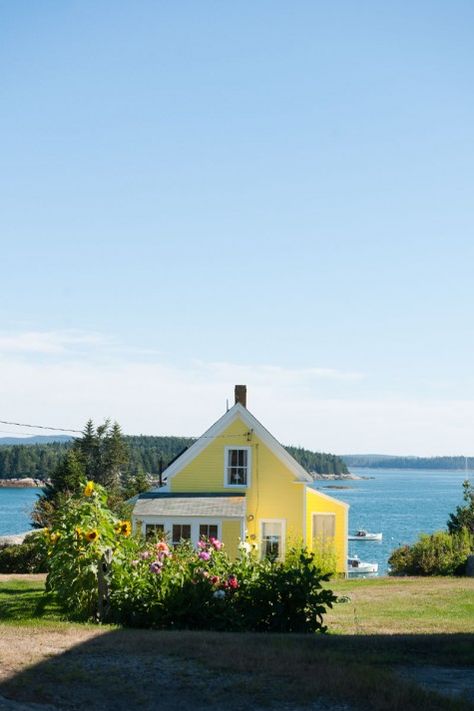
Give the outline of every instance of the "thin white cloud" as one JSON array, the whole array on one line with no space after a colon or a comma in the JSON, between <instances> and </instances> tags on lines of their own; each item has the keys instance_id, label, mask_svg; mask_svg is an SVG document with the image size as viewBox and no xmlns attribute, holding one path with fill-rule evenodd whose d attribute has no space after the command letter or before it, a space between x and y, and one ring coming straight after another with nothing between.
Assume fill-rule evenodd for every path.
<instances>
[{"instance_id":1,"label":"thin white cloud","mask_svg":"<svg viewBox=\"0 0 474 711\"><path fill-rule=\"evenodd\" d=\"M127 433L199 435L225 411L227 398L232 405L234 383L247 383L249 408L281 442L337 453L370 452L426 455L458 453L473 454L474 401L458 399L416 400L412 398L386 398L364 397L360 387L360 374L316 367L300 369L274 366L195 361L183 365L164 363L156 357L139 358L140 349L120 349L98 334L28 332L22 336L0 336L0 373L0 419L51 425L80 429L89 417L99 421L106 417L117 419ZM18 358L17 353L29 353L29 358Z\"/></svg>"}]
</instances>

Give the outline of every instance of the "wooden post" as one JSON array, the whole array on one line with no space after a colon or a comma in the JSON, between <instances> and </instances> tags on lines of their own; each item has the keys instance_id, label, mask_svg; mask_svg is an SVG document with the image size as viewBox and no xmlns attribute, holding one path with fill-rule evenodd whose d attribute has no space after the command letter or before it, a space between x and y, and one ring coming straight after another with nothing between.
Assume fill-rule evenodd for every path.
<instances>
[{"instance_id":1,"label":"wooden post","mask_svg":"<svg viewBox=\"0 0 474 711\"><path fill-rule=\"evenodd\" d=\"M110 609L110 601L109 578L110 569L113 555L112 549L108 548L104 553L99 563L98 572L98 622L102 623L107 619Z\"/></svg>"}]
</instances>

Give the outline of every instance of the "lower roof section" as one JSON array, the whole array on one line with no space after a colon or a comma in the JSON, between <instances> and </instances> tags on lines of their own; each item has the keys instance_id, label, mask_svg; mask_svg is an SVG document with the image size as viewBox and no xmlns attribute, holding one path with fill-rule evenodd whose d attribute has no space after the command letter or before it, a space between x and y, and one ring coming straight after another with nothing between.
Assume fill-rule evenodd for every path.
<instances>
[{"instance_id":1,"label":"lower roof section","mask_svg":"<svg viewBox=\"0 0 474 711\"><path fill-rule=\"evenodd\" d=\"M139 495L133 510L133 515L138 517L157 516L168 516L242 518L245 514L245 497L241 494L225 493L221 494L189 493L171 493L147 492Z\"/></svg>"}]
</instances>

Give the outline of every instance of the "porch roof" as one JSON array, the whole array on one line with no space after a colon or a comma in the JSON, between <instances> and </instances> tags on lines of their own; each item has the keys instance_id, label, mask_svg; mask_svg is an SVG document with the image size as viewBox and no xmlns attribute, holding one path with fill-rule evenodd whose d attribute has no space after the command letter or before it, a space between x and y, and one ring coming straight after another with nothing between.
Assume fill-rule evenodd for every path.
<instances>
[{"instance_id":1,"label":"porch roof","mask_svg":"<svg viewBox=\"0 0 474 711\"><path fill-rule=\"evenodd\" d=\"M232 518L242 518L245 514L245 496L233 494L170 493L147 492L140 495L134 507L133 514L138 517L157 516L215 517Z\"/></svg>"}]
</instances>

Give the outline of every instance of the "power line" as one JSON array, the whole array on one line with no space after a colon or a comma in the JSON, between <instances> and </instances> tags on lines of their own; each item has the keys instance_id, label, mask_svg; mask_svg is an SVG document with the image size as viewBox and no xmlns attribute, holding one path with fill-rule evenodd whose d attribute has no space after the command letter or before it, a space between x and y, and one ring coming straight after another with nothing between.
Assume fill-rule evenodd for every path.
<instances>
[{"instance_id":1,"label":"power line","mask_svg":"<svg viewBox=\"0 0 474 711\"><path fill-rule=\"evenodd\" d=\"M77 429L65 428L52 427L41 425L36 425L7 421L0 420L1 424L23 427L34 429L38 429L55 431L64 432L70 432L82 434L82 431Z\"/></svg>"}]
</instances>

